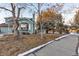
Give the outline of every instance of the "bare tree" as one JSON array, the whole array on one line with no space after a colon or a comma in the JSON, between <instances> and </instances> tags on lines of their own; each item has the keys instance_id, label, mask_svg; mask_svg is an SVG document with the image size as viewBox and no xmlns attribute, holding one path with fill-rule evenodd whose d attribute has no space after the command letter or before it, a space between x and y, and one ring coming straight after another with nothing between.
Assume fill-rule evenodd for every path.
<instances>
[{"instance_id":1,"label":"bare tree","mask_svg":"<svg viewBox=\"0 0 79 59\"><path fill-rule=\"evenodd\" d=\"M40 16L40 20L42 20L42 16L40 15L43 9L43 7L44 7L44 9L50 8L50 7L57 11L56 12L57 12L63 8L64 4L63 3L51 4L50 3L46 3L46 4L45 3L37 3L36 5L35 3L31 3L26 6L32 9L31 10L32 10ZM43 25L42 22L40 22L41 39L43 37L42 27L43 27ZM31 6L31 7L30 7ZM44 6L45 6L45 7Z\"/></svg>"},{"instance_id":2,"label":"bare tree","mask_svg":"<svg viewBox=\"0 0 79 59\"><path fill-rule=\"evenodd\" d=\"M0 9L3 9L7 11L11 12L12 15L13 25L14 34L18 36L19 34L18 28L19 26L18 20L20 16L21 9L23 9L23 7L17 7L17 4L13 3L10 3L11 7L11 9L9 9L5 7L0 7Z\"/></svg>"},{"instance_id":3,"label":"bare tree","mask_svg":"<svg viewBox=\"0 0 79 59\"><path fill-rule=\"evenodd\" d=\"M34 12L35 12L35 15L37 13L41 18L39 19L42 19L41 14L40 16L43 5L44 6L46 6L46 4L42 3L36 3L38 4L31 3L26 6L29 8ZM42 34L42 23L41 21L40 26L41 30L40 28L41 34L41 39L43 35Z\"/></svg>"}]
</instances>

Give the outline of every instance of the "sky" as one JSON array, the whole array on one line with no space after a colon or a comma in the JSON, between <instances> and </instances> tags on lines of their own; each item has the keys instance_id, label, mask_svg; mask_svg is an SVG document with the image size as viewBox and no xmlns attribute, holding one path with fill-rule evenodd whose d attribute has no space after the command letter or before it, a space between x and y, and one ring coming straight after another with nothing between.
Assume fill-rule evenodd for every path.
<instances>
[{"instance_id":1,"label":"sky","mask_svg":"<svg viewBox=\"0 0 79 59\"><path fill-rule=\"evenodd\" d=\"M69 24L69 20L73 19L75 14L76 13L72 11L76 10L73 8L78 7L79 7L78 5L79 5L78 3L65 3L63 8L62 11L65 10L66 10L68 11L62 14L65 21L65 24ZM0 9L0 23L4 23L5 21L4 17L5 18L6 17L10 17L11 15L11 13L7 11L3 10ZM27 10L24 11L23 9L21 16L26 17L32 17L32 12L31 12ZM3 6L4 8L4 6L10 9L10 5L8 4L6 4L0 3L0 6ZM44 9L47 7L43 6L43 10Z\"/></svg>"},{"instance_id":2,"label":"sky","mask_svg":"<svg viewBox=\"0 0 79 59\"><path fill-rule=\"evenodd\" d=\"M72 23L74 23L74 20L72 20L76 17L75 16L77 9L75 9L79 7L79 4L77 3L66 3L64 6L63 10L67 10L67 12L65 13L63 13L63 17L65 21L65 23L63 24L70 25L70 21Z\"/></svg>"}]
</instances>

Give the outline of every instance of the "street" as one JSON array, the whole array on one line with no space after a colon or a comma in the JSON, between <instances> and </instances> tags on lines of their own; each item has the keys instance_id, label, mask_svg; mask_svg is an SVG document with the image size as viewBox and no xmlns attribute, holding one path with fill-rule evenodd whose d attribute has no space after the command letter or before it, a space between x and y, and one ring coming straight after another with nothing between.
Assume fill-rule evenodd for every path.
<instances>
[{"instance_id":1,"label":"street","mask_svg":"<svg viewBox=\"0 0 79 59\"><path fill-rule=\"evenodd\" d=\"M77 43L78 37L73 35L70 35L66 37L62 39L61 39L58 41L56 41L48 45L35 53L36 56L74 56L76 54L75 51ZM34 56L34 54L29 54L29 56Z\"/></svg>"}]
</instances>

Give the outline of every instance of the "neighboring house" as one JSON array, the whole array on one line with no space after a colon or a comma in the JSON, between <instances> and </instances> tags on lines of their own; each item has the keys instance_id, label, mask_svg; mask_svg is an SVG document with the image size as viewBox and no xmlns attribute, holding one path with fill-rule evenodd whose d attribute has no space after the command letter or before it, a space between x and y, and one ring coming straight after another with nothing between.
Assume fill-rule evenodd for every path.
<instances>
[{"instance_id":1,"label":"neighboring house","mask_svg":"<svg viewBox=\"0 0 79 59\"><path fill-rule=\"evenodd\" d=\"M21 18L18 20L19 24L19 28L18 29L20 33L30 33L30 34L34 33L35 29L35 22L33 18L28 18L22 17L24 18ZM13 25L13 22L12 17L6 17L5 20L6 24L11 25Z\"/></svg>"},{"instance_id":2,"label":"neighboring house","mask_svg":"<svg viewBox=\"0 0 79 59\"><path fill-rule=\"evenodd\" d=\"M12 26L8 27L8 24L3 23L1 24L0 25L0 34L3 34L12 33Z\"/></svg>"},{"instance_id":3,"label":"neighboring house","mask_svg":"<svg viewBox=\"0 0 79 59\"><path fill-rule=\"evenodd\" d=\"M33 32L34 34L35 28L35 24L34 26L35 23L33 19L34 18L20 18L19 22L20 26L19 28L20 32L27 32L32 34Z\"/></svg>"}]
</instances>

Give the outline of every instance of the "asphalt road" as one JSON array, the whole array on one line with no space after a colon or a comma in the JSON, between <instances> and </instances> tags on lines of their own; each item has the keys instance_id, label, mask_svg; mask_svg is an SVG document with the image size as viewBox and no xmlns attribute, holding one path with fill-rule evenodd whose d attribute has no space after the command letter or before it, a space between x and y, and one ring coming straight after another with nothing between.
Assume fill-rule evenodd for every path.
<instances>
[{"instance_id":1,"label":"asphalt road","mask_svg":"<svg viewBox=\"0 0 79 59\"><path fill-rule=\"evenodd\" d=\"M37 52L36 51L35 55L40 56L71 56L76 54L75 51L78 39L78 37L73 35L70 35L66 37L61 39L58 41L56 41L48 45ZM34 56L34 54L30 54L29 56Z\"/></svg>"}]
</instances>

